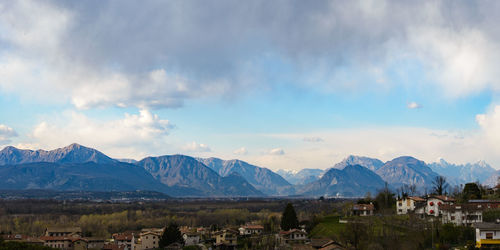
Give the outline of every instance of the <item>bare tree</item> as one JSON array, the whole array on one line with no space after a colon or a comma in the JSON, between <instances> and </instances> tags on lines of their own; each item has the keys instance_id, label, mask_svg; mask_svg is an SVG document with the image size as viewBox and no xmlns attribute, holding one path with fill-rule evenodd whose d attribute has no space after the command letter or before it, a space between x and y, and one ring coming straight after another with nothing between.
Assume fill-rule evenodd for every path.
<instances>
[{"instance_id":1,"label":"bare tree","mask_svg":"<svg viewBox=\"0 0 500 250\"><path fill-rule=\"evenodd\" d=\"M441 195L447 190L448 186L447 181L446 183L446 178L442 176L437 176L433 181L433 192L438 195Z\"/></svg>"}]
</instances>

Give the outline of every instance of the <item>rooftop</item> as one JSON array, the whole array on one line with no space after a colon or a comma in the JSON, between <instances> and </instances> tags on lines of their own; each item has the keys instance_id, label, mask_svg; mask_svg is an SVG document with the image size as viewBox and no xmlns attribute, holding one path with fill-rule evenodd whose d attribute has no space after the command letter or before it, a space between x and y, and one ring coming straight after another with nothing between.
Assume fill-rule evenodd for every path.
<instances>
[{"instance_id":1,"label":"rooftop","mask_svg":"<svg viewBox=\"0 0 500 250\"><path fill-rule=\"evenodd\" d=\"M482 222L478 223L474 223L474 227L476 228L483 229L496 230L500 230L500 223Z\"/></svg>"}]
</instances>

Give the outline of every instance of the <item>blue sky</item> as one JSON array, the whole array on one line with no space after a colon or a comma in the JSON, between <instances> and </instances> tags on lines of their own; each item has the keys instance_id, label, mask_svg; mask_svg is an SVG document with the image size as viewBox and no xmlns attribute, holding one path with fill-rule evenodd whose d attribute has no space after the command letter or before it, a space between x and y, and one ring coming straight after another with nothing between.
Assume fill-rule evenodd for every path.
<instances>
[{"instance_id":1,"label":"blue sky","mask_svg":"<svg viewBox=\"0 0 500 250\"><path fill-rule=\"evenodd\" d=\"M139 159L147 155L182 154L205 157L238 158L273 169L326 168L350 154L370 156L386 160L402 155L411 155L428 162L442 157L451 162L461 163L485 160L500 169L500 105L498 95L500 89L498 68L500 55L497 11L500 7L497 2L425 1L417 4L409 1L317 1L308 4L298 1L254 1L236 5L230 1L219 1L203 7L196 1L141 2L113 1L103 3L99 1L74 2L68 1L22 1L0 3L0 147L8 145L34 149L51 149L65 146L74 142L96 148L113 157Z\"/></svg>"}]
</instances>

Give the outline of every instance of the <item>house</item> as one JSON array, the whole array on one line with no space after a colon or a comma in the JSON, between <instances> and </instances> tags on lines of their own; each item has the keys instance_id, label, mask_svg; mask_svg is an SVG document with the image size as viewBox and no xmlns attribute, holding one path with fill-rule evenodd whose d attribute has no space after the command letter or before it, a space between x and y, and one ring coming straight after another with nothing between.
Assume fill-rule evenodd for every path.
<instances>
[{"instance_id":1,"label":"house","mask_svg":"<svg viewBox=\"0 0 500 250\"><path fill-rule=\"evenodd\" d=\"M292 229L288 231L281 231L279 234L280 239L279 239L282 244L286 244L290 245L291 244L303 244L309 241L307 237L307 233L305 231L297 229Z\"/></svg>"},{"instance_id":2,"label":"house","mask_svg":"<svg viewBox=\"0 0 500 250\"><path fill-rule=\"evenodd\" d=\"M237 237L239 234L239 232L231 229L224 229L224 230L214 233L215 238L216 240L215 244L216 246L220 246L224 245L227 248L235 248L237 244Z\"/></svg>"},{"instance_id":3,"label":"house","mask_svg":"<svg viewBox=\"0 0 500 250\"><path fill-rule=\"evenodd\" d=\"M442 223L452 223L459 226L466 225L464 226L469 226L474 223L482 222L482 217L483 211L488 207L483 204L478 204L471 203L467 204L441 204L438 209L441 211Z\"/></svg>"},{"instance_id":4,"label":"house","mask_svg":"<svg viewBox=\"0 0 500 250\"><path fill-rule=\"evenodd\" d=\"M362 216L372 216L375 209L374 205L371 203L369 204L357 204L353 205L352 209L352 213L353 215Z\"/></svg>"},{"instance_id":5,"label":"house","mask_svg":"<svg viewBox=\"0 0 500 250\"><path fill-rule=\"evenodd\" d=\"M184 244L187 246L194 245L196 245L200 243L200 235L198 233L194 233L186 232L187 233L183 233L182 236L184 240Z\"/></svg>"},{"instance_id":6,"label":"house","mask_svg":"<svg viewBox=\"0 0 500 250\"><path fill-rule=\"evenodd\" d=\"M80 227L47 227L45 230L44 236L57 236L76 237L81 237L82 235L82 231Z\"/></svg>"},{"instance_id":7,"label":"house","mask_svg":"<svg viewBox=\"0 0 500 250\"><path fill-rule=\"evenodd\" d=\"M88 249L102 249L104 246L105 242L106 242L104 238L94 237L86 237ZM130 248L126 249L128 250L132 249Z\"/></svg>"},{"instance_id":8,"label":"house","mask_svg":"<svg viewBox=\"0 0 500 250\"><path fill-rule=\"evenodd\" d=\"M310 246L315 249L326 250L341 249L345 249L343 246L336 242L330 239L311 239Z\"/></svg>"},{"instance_id":9,"label":"house","mask_svg":"<svg viewBox=\"0 0 500 250\"><path fill-rule=\"evenodd\" d=\"M50 247L65 250L87 249L87 242L85 239L73 237L59 236L43 236L39 238L40 240L44 241L44 245Z\"/></svg>"},{"instance_id":10,"label":"house","mask_svg":"<svg viewBox=\"0 0 500 250\"><path fill-rule=\"evenodd\" d=\"M468 203L473 204L479 204L484 205L485 208L489 209L493 209L500 208L500 200L469 200Z\"/></svg>"},{"instance_id":11,"label":"house","mask_svg":"<svg viewBox=\"0 0 500 250\"><path fill-rule=\"evenodd\" d=\"M478 248L485 247L500 248L500 223L497 219L497 223L488 223L484 222L476 223L474 225L476 232L476 247Z\"/></svg>"},{"instance_id":12,"label":"house","mask_svg":"<svg viewBox=\"0 0 500 250\"><path fill-rule=\"evenodd\" d=\"M137 238L134 234L132 240L132 250L137 250L154 249L159 247L159 243L161 236L161 234L156 231L141 231Z\"/></svg>"},{"instance_id":13,"label":"house","mask_svg":"<svg viewBox=\"0 0 500 250\"><path fill-rule=\"evenodd\" d=\"M431 196L427 198L425 209L425 214L430 216L434 216L439 217L437 216L441 215L439 208L442 204L452 204L456 201L453 198L442 195L439 195L435 196Z\"/></svg>"},{"instance_id":14,"label":"house","mask_svg":"<svg viewBox=\"0 0 500 250\"><path fill-rule=\"evenodd\" d=\"M131 232L128 232L124 233L116 233L112 235L113 241L115 244L120 245L124 245L126 250L128 250L132 249L132 243L133 235L135 235Z\"/></svg>"},{"instance_id":15,"label":"house","mask_svg":"<svg viewBox=\"0 0 500 250\"><path fill-rule=\"evenodd\" d=\"M260 225L247 225L239 228L240 235L259 235L263 233L264 227Z\"/></svg>"},{"instance_id":16,"label":"house","mask_svg":"<svg viewBox=\"0 0 500 250\"><path fill-rule=\"evenodd\" d=\"M414 196L409 196L403 198L396 201L397 213L397 214L401 215L402 214L407 214L411 212L415 212L416 209L420 207L426 203L426 199L420 197Z\"/></svg>"}]
</instances>

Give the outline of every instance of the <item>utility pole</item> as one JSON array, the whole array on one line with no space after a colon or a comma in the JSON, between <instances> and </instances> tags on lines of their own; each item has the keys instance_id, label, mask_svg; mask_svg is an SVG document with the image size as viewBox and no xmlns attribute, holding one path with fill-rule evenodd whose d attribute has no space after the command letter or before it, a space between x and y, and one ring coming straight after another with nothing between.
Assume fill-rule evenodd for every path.
<instances>
[{"instance_id":1,"label":"utility pole","mask_svg":"<svg viewBox=\"0 0 500 250\"><path fill-rule=\"evenodd\" d=\"M431 234L431 240L432 238L431 243L432 241L431 245L432 244L431 248L434 249L434 239L433 235L434 231L434 220L435 219L431 218L431 224L432 222L431 227L431 231L432 229Z\"/></svg>"}]
</instances>

